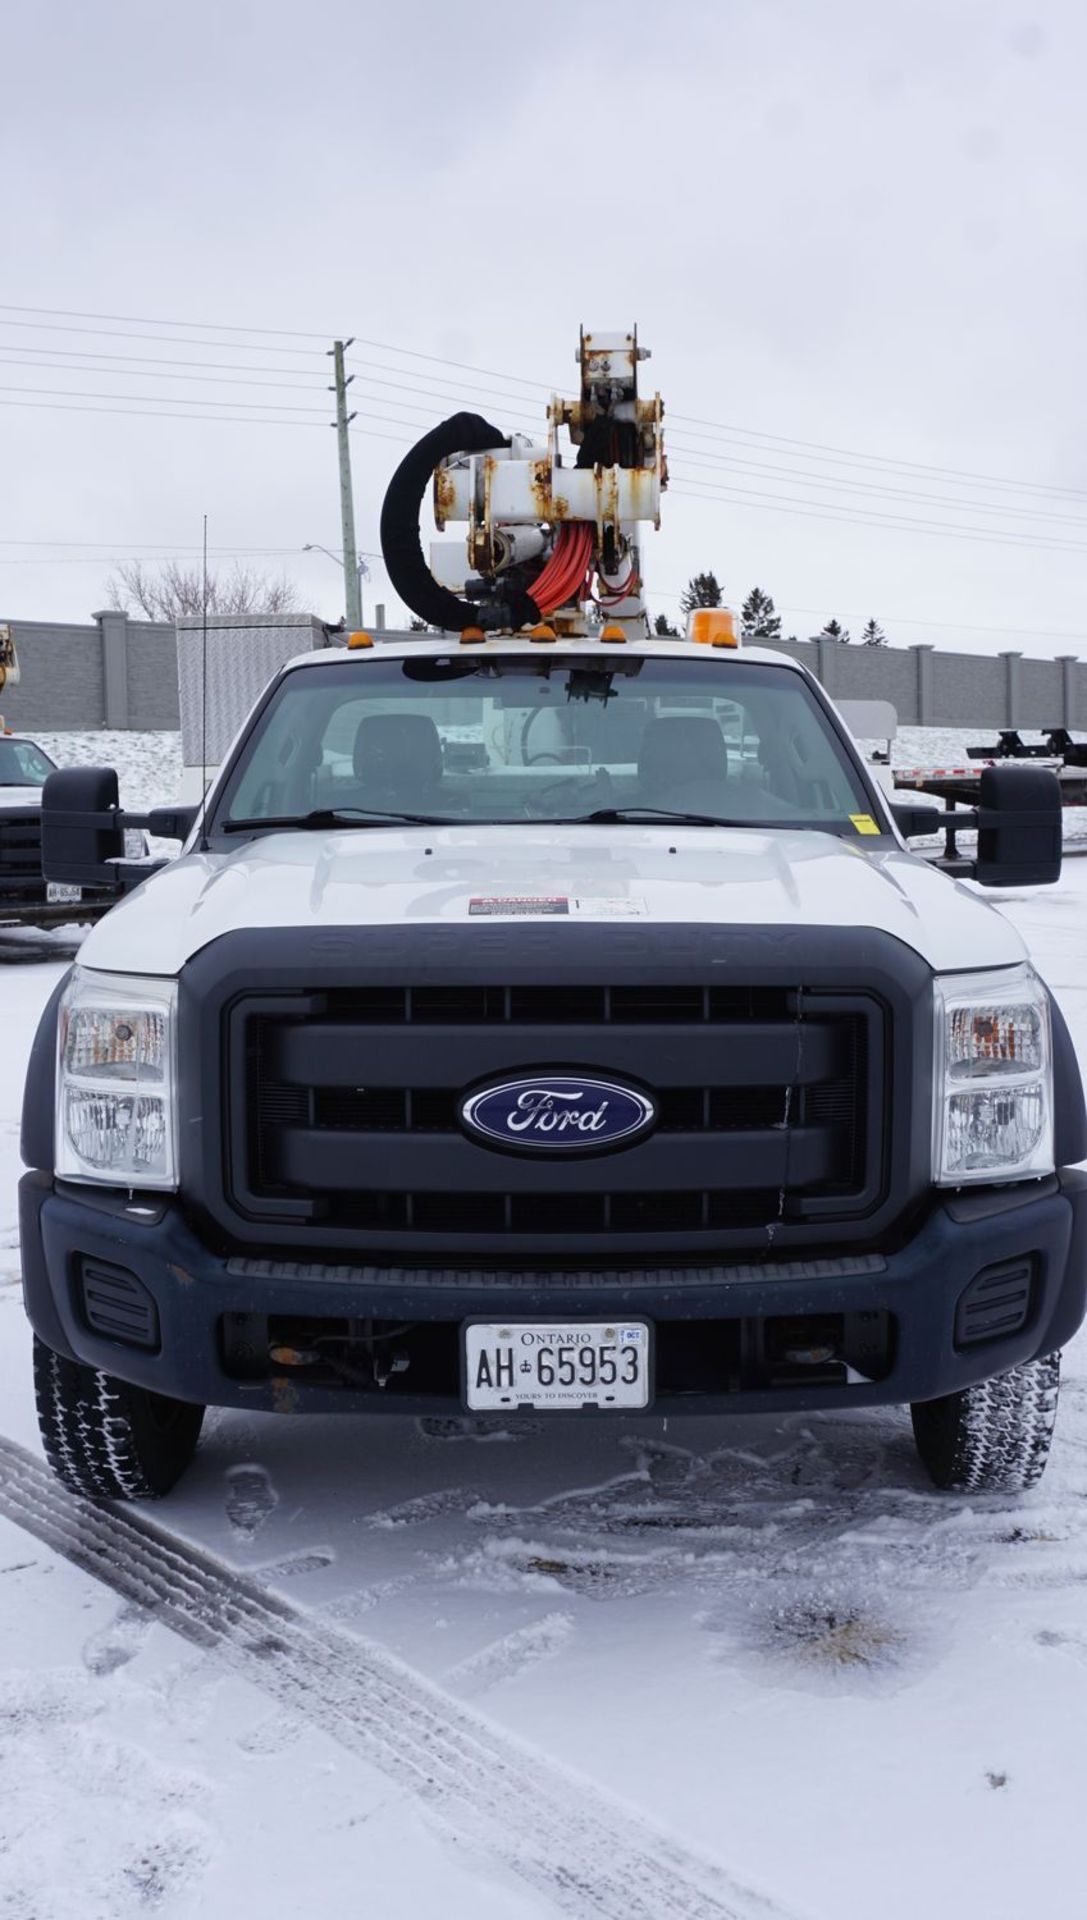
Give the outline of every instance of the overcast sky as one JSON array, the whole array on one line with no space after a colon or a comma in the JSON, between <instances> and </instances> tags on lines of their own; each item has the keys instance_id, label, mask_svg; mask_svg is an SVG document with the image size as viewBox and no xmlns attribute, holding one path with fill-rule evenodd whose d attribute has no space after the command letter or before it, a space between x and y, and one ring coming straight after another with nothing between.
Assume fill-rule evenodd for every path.
<instances>
[{"instance_id":1,"label":"overcast sky","mask_svg":"<svg viewBox=\"0 0 1087 1920\"><path fill-rule=\"evenodd\" d=\"M1083 100L1087 14L1080 0L1029 6L994 0L741 0L462 6L186 0L184 7L42 2L5 7L0 28L0 363L0 618L83 618L102 604L112 557L196 550L206 511L212 548L291 575L325 618L343 611L337 566L303 544L340 545L335 438L326 422L329 341L354 333L358 544L373 550L384 484L409 441L462 403L506 426L541 423L548 387L572 388L578 326L638 329L654 356L642 373L666 398L673 483L647 569L654 610L671 611L689 574L714 567L734 602L759 582L802 636L836 613L855 629L874 613L895 641L1087 654L1087 471L1082 388L1087 316L1087 141ZM386 595L378 560L366 607Z\"/></svg>"}]
</instances>

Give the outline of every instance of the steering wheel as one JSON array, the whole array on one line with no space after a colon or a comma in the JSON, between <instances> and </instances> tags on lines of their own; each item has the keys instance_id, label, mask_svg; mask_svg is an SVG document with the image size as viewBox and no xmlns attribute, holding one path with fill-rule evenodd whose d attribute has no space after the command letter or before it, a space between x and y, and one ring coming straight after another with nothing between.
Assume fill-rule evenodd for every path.
<instances>
[{"instance_id":1,"label":"steering wheel","mask_svg":"<svg viewBox=\"0 0 1087 1920\"><path fill-rule=\"evenodd\" d=\"M542 750L532 755L527 748L532 727L542 714L555 711L547 707L538 707L528 714L522 726L520 744L522 763L527 766L546 763L557 764L564 764L562 752Z\"/></svg>"},{"instance_id":2,"label":"steering wheel","mask_svg":"<svg viewBox=\"0 0 1087 1920\"><path fill-rule=\"evenodd\" d=\"M594 804L604 804L610 800L613 792L613 786L610 774L606 768L570 769L570 778L547 782L525 797L525 807L533 810L535 815L544 820L554 817L539 810L541 805L546 806L551 796L561 790L568 794L574 789L582 789L587 785L594 790Z\"/></svg>"}]
</instances>

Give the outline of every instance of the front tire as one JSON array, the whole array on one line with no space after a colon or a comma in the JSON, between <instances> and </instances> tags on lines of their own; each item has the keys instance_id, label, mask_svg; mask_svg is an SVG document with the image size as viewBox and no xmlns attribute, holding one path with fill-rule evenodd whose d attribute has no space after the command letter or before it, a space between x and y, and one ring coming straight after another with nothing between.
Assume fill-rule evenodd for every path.
<instances>
[{"instance_id":1,"label":"front tire","mask_svg":"<svg viewBox=\"0 0 1087 1920\"><path fill-rule=\"evenodd\" d=\"M1056 1417L1060 1377L1059 1352L1022 1364L1007 1373L952 1394L910 1406L918 1455L935 1485L940 1489L967 1492L1013 1492L1029 1490L1039 1482L1046 1466Z\"/></svg>"},{"instance_id":2,"label":"front tire","mask_svg":"<svg viewBox=\"0 0 1087 1920\"><path fill-rule=\"evenodd\" d=\"M129 1500L160 1497L169 1492L194 1457L205 1409L131 1385L105 1372L58 1355L34 1337L34 1379L40 1432L48 1464L70 1490L93 1499Z\"/></svg>"}]
</instances>

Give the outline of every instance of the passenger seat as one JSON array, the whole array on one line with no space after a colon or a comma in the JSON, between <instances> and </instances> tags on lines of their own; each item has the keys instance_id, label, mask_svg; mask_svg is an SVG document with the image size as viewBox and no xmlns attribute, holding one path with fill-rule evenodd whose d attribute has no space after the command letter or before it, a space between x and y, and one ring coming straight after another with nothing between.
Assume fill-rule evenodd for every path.
<instances>
[{"instance_id":1,"label":"passenger seat","mask_svg":"<svg viewBox=\"0 0 1087 1920\"><path fill-rule=\"evenodd\" d=\"M433 720L424 714L373 714L361 720L356 733L353 756L356 785L350 804L377 810L410 811L429 811L438 799L443 779L443 756L440 736Z\"/></svg>"},{"instance_id":2,"label":"passenger seat","mask_svg":"<svg viewBox=\"0 0 1087 1920\"><path fill-rule=\"evenodd\" d=\"M706 715L666 715L650 720L645 729L638 761L639 796L646 805L674 803L671 798L690 786L723 790L730 770L728 748L718 720Z\"/></svg>"}]
</instances>

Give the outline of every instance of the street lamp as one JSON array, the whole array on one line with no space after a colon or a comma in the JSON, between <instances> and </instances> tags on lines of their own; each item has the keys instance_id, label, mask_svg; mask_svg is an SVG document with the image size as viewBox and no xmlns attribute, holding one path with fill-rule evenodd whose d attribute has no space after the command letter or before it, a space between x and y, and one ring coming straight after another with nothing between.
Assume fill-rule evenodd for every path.
<instances>
[{"instance_id":1,"label":"street lamp","mask_svg":"<svg viewBox=\"0 0 1087 1920\"><path fill-rule=\"evenodd\" d=\"M342 556L337 554L320 543L305 543L302 550L306 552L320 551L335 562L343 570L345 565ZM362 596L361 587L362 580L370 578L370 570L364 557L360 556L357 562L357 570L359 585L360 617Z\"/></svg>"}]
</instances>

